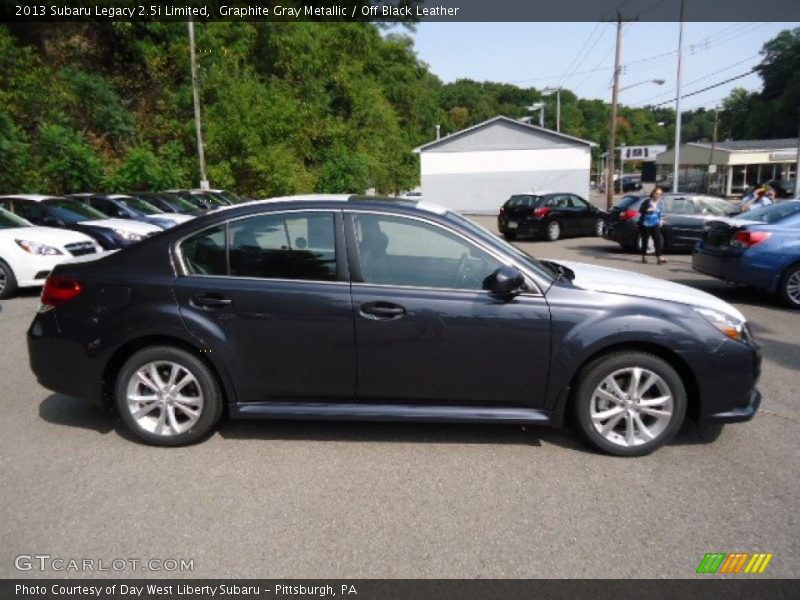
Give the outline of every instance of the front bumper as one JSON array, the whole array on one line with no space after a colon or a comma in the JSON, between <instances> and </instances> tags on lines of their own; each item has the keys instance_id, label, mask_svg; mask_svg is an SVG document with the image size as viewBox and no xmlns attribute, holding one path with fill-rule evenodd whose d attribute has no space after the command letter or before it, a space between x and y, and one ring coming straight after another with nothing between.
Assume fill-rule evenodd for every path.
<instances>
[{"instance_id":1,"label":"front bumper","mask_svg":"<svg viewBox=\"0 0 800 600\"><path fill-rule=\"evenodd\" d=\"M762 398L761 393L755 388L751 391L750 402L745 406L732 408L732 409L708 415L704 417L703 422L708 424L715 423L731 423L749 421L755 416L760 406Z\"/></svg>"}]
</instances>

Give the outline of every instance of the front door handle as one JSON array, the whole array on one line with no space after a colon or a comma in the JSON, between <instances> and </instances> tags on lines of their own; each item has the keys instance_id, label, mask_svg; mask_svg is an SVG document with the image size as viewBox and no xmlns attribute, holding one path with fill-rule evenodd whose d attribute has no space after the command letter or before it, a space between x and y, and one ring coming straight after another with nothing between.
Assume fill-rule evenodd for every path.
<instances>
[{"instance_id":1,"label":"front door handle","mask_svg":"<svg viewBox=\"0 0 800 600\"><path fill-rule=\"evenodd\" d=\"M360 308L360 313L362 317L373 320L395 320L403 317L406 312L405 308L399 305L387 302L382 302L371 302L362 304Z\"/></svg>"},{"instance_id":2,"label":"front door handle","mask_svg":"<svg viewBox=\"0 0 800 600\"><path fill-rule=\"evenodd\" d=\"M190 303L194 307L208 310L221 309L229 306L233 303L231 299L217 293L207 293L195 295L191 298Z\"/></svg>"}]
</instances>

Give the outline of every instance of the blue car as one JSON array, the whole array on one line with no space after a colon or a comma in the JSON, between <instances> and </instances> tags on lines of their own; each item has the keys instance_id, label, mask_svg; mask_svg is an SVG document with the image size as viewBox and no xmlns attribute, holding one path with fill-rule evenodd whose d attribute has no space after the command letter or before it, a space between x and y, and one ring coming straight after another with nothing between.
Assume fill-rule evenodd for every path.
<instances>
[{"instance_id":1,"label":"blue car","mask_svg":"<svg viewBox=\"0 0 800 600\"><path fill-rule=\"evenodd\" d=\"M697 271L733 283L743 284L778 294L785 304L796 309L800 309L800 201L794 200L753 210L730 219L711 222L707 227L693 254L693 268Z\"/></svg>"}]
</instances>

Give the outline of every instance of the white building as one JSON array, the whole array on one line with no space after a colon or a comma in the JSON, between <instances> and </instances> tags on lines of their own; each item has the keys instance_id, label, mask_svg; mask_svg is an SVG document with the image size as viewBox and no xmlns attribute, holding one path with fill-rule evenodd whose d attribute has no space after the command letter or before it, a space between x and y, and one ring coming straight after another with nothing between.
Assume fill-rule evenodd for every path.
<instances>
[{"instance_id":1,"label":"white building","mask_svg":"<svg viewBox=\"0 0 800 600\"><path fill-rule=\"evenodd\" d=\"M420 154L422 195L425 200L465 213L494 213L512 194L553 191L574 193L588 200L590 179L591 147L597 145L591 142L502 116L489 120L418 147L413 151Z\"/></svg>"}]
</instances>

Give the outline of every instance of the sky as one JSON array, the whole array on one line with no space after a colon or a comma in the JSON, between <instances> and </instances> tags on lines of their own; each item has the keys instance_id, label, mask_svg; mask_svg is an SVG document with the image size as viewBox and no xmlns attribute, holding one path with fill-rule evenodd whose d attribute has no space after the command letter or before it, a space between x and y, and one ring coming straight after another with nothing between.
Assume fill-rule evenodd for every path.
<instances>
[{"instance_id":1,"label":"sky","mask_svg":"<svg viewBox=\"0 0 800 600\"><path fill-rule=\"evenodd\" d=\"M611 99L616 23L420 23L413 36L418 57L444 82L452 82L459 78L510 83L525 87L562 86L585 98ZM704 23L684 23L682 91L684 95L747 72L760 62L759 52L764 43L783 30L798 27L800 23L753 22ZM675 106L679 24L631 22L624 24L621 61L622 65L620 102L631 107L664 102ZM735 86L759 91L761 82L756 73L682 100L682 110L715 107ZM666 80L662 85L653 84L652 79Z\"/></svg>"}]
</instances>

